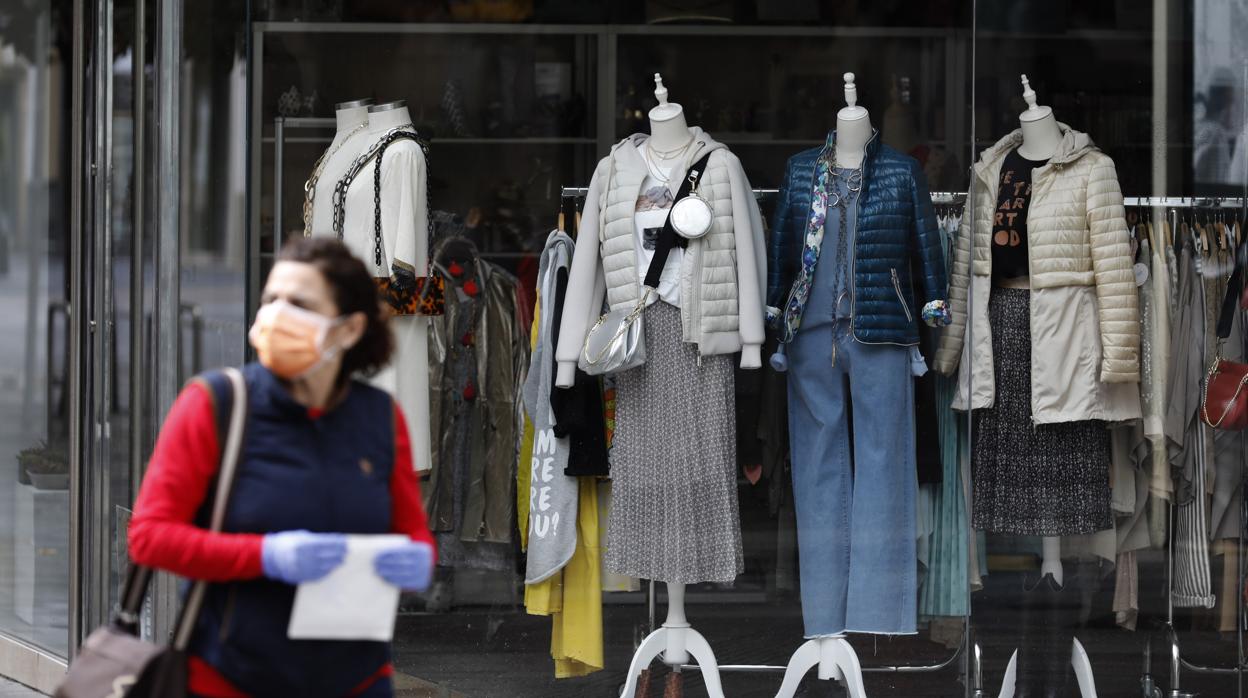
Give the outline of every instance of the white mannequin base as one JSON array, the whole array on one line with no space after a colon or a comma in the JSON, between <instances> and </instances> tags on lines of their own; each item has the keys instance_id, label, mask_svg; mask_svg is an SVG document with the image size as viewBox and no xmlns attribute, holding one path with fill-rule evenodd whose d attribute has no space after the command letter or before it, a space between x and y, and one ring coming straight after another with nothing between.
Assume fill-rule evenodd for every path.
<instances>
[{"instance_id":1,"label":"white mannequin base","mask_svg":"<svg viewBox=\"0 0 1248 698\"><path fill-rule=\"evenodd\" d=\"M853 649L843 635L809 640L799 647L792 657L787 667L782 685L776 698L792 698L805 674L813 668L818 667L818 679L823 680L834 680L844 686L850 698L866 698L860 663Z\"/></svg>"},{"instance_id":2,"label":"white mannequin base","mask_svg":"<svg viewBox=\"0 0 1248 698\"><path fill-rule=\"evenodd\" d=\"M1085 698L1096 698L1097 694L1091 665L1087 653L1079 640L1075 638L1072 645L1071 663L1077 679L1081 696ZM1017 654L1017 649L1011 657L1005 673L999 698L1013 698L1015 691Z\"/></svg>"},{"instance_id":3,"label":"white mannequin base","mask_svg":"<svg viewBox=\"0 0 1248 698\"><path fill-rule=\"evenodd\" d=\"M709 644L703 636L691 627L685 617L684 608L685 588L683 584L668 583L668 616L662 627L652 633L643 640L634 655L628 671L626 682L621 693L621 698L633 698L636 694L639 675L661 654L663 663L673 667L688 664L691 656L700 669L709 698L724 698L717 661Z\"/></svg>"}]
</instances>

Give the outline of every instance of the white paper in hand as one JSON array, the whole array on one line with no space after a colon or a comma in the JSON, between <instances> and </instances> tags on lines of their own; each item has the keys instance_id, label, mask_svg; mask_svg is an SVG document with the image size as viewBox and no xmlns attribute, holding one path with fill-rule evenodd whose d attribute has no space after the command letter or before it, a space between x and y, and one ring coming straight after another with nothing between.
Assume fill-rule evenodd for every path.
<instances>
[{"instance_id":1,"label":"white paper in hand","mask_svg":"<svg viewBox=\"0 0 1248 698\"><path fill-rule=\"evenodd\" d=\"M390 641L393 635L400 590L379 577L374 570L374 560L378 553L404 544L411 539L403 535L353 535L347 537L348 551L342 564L323 579L298 585L288 630L289 639L312 640L357 640Z\"/></svg>"}]
</instances>

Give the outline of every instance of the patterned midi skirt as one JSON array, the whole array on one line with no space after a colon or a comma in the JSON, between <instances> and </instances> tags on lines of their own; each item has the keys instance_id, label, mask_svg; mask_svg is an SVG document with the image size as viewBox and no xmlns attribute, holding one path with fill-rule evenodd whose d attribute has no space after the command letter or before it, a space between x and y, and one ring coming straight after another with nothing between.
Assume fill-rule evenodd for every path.
<instances>
[{"instance_id":1,"label":"patterned midi skirt","mask_svg":"<svg viewBox=\"0 0 1248 698\"><path fill-rule=\"evenodd\" d=\"M617 375L616 402L616 430L611 453L612 505L609 513L605 561L610 572L673 583L730 582L744 569L736 483L736 455L734 369L730 355L698 357L696 345L682 342L681 310L661 301L651 304L644 313L646 364Z\"/></svg>"},{"instance_id":2,"label":"patterned midi skirt","mask_svg":"<svg viewBox=\"0 0 1248 698\"><path fill-rule=\"evenodd\" d=\"M1104 421L1087 420L1063 423L1032 425L1031 378L1030 290L994 287L990 293L989 313L994 361L995 398L993 407L974 411L973 452L973 526L984 531L1023 535L1056 536L1093 533L1111 527L1109 472L1111 440Z\"/></svg>"}]
</instances>

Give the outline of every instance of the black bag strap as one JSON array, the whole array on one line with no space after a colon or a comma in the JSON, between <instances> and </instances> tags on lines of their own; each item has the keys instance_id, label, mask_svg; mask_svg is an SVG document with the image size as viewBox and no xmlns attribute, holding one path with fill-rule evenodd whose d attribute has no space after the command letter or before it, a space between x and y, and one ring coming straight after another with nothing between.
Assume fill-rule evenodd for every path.
<instances>
[{"instance_id":1,"label":"black bag strap","mask_svg":"<svg viewBox=\"0 0 1248 698\"><path fill-rule=\"evenodd\" d=\"M706 168L712 151L701 158L691 166L674 199L663 228L657 239L655 252L644 279L644 286L657 290L662 272L671 251L675 246L686 247L688 241L676 233L671 222L671 210L675 208L676 203L688 196L695 186Z\"/></svg>"},{"instance_id":2,"label":"black bag strap","mask_svg":"<svg viewBox=\"0 0 1248 698\"><path fill-rule=\"evenodd\" d=\"M204 374L195 380L201 380L212 393L220 452L220 462L211 501L211 514L207 527L214 532L222 529L239 462L247 418L248 406L246 383L240 371L234 367ZM138 635L138 625L143 603L155 571L151 568L130 563L123 586L119 606L114 617L114 624L133 635ZM174 648L183 651L188 644L203 601L207 583L202 581L194 584L181 609L175 629Z\"/></svg>"},{"instance_id":3,"label":"black bag strap","mask_svg":"<svg viewBox=\"0 0 1248 698\"><path fill-rule=\"evenodd\" d=\"M1238 309L1244 285L1244 273L1245 257L1248 253L1248 241L1240 245L1236 253L1236 263L1228 284L1226 294L1223 299L1217 322L1217 337L1221 340L1226 340L1230 336L1233 324L1234 316Z\"/></svg>"}]
</instances>

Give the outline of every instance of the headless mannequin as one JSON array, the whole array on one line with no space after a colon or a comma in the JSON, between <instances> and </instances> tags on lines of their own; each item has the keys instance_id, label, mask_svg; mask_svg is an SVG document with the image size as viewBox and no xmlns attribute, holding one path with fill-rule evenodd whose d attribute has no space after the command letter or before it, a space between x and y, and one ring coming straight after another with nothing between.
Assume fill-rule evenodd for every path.
<instances>
[{"instance_id":1,"label":"headless mannequin","mask_svg":"<svg viewBox=\"0 0 1248 698\"><path fill-rule=\"evenodd\" d=\"M621 695L630 698L635 695L639 677L655 658L661 656L663 662L677 670L689 662L691 656L697 663L703 677L707 693L712 698L723 698L722 683L719 675L717 661L709 644L703 636L691 627L684 614L685 584L667 582L668 614L662 626L645 638L634 654ZM656 88L655 95L660 103L647 114L651 122L650 156L655 158L654 166L667 170L679 165L682 170L690 163L681 162L689 153L677 153L665 160L653 151L677 151L693 141L681 105L667 102L668 90L664 87L660 73L654 75Z\"/></svg>"},{"instance_id":2,"label":"headless mannequin","mask_svg":"<svg viewBox=\"0 0 1248 698\"><path fill-rule=\"evenodd\" d=\"M399 250L410 250L411 265L418 276L423 276L427 267L428 229L424 154L419 145L411 140L399 140L390 145L383 154L381 201L383 228L383 264L378 268L374 258L374 165L369 161L347 191L343 239L354 254L365 262L374 276L389 277L391 264ZM427 470L432 465L428 365L428 340L429 318L417 315L393 316L391 324L396 344L396 352L391 364L371 379L371 383L392 393L404 412L412 445L413 462L418 470ZM394 128L411 125L412 121L404 101L398 101L368 107L368 126L339 153L349 152L348 163L352 162Z\"/></svg>"},{"instance_id":3,"label":"headless mannequin","mask_svg":"<svg viewBox=\"0 0 1248 698\"><path fill-rule=\"evenodd\" d=\"M866 698L860 663L854 650L842 634L809 639L799 647L788 663L782 685L776 698L792 698L805 674L817 666L819 680L834 680L843 685L849 698ZM866 146L874 134L868 111L857 105L857 91L854 73L844 73L844 89L847 106L837 113L835 165L842 168L856 169L862 165Z\"/></svg>"},{"instance_id":4,"label":"headless mannequin","mask_svg":"<svg viewBox=\"0 0 1248 698\"><path fill-rule=\"evenodd\" d=\"M373 103L373 99L361 99L337 104L335 113L336 133L324 156L320 174L314 187L311 232L315 236L333 236L333 188L358 154L359 146L364 140L368 122L368 106Z\"/></svg>"},{"instance_id":5,"label":"headless mannequin","mask_svg":"<svg viewBox=\"0 0 1248 698\"><path fill-rule=\"evenodd\" d=\"M1024 99L1029 107L1019 116L1023 140L1017 151L1028 160L1047 161L1055 155L1062 138L1062 134L1051 108L1047 106L1038 106L1036 94L1031 88L1026 75L1022 75L1021 80L1024 90ZM1048 575L1059 588L1063 585L1063 570L1061 556L1061 538L1056 536L1044 536L1042 540L1042 556L1041 579ZM1095 698L1097 694L1090 662L1082 644L1074 637L1072 649L1071 661L1081 693L1084 698ZM1010 660L1004 678L1000 698L1013 698L1015 690L1017 655L1016 650ZM1017 287L1029 288L1026 279L1010 280Z\"/></svg>"}]
</instances>

